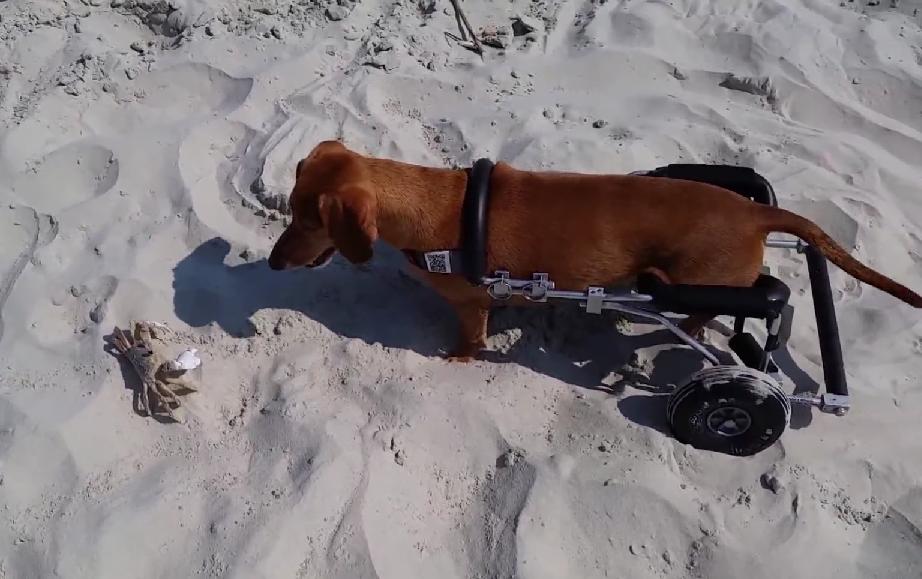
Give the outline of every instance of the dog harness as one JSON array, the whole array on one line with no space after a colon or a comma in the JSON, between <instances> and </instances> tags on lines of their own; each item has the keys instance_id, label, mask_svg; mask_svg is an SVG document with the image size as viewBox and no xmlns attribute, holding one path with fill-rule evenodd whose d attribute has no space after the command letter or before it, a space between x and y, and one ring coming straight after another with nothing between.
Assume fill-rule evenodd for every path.
<instances>
[{"instance_id":1,"label":"dog harness","mask_svg":"<svg viewBox=\"0 0 922 579\"><path fill-rule=\"evenodd\" d=\"M494 165L489 159L480 158L467 170L468 178L462 209L461 237L460 248L438 249L426 251L404 250L404 253L412 263L429 272L445 274L462 274L472 285L481 286L486 274L486 256L487 212L490 189L490 181Z\"/></svg>"}]
</instances>

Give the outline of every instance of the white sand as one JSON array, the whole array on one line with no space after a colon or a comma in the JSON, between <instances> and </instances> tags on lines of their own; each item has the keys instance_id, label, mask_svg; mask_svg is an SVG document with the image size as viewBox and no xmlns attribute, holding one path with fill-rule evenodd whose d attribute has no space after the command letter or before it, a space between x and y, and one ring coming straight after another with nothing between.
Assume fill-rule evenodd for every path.
<instances>
[{"instance_id":1,"label":"white sand","mask_svg":"<svg viewBox=\"0 0 922 579\"><path fill-rule=\"evenodd\" d=\"M833 0L509 1L464 4L475 29L523 17L537 29L480 58L444 37L458 31L448 1L402 0L327 6L304 0L124 0L0 0L0 574L3 579L164 577L303 578L595 577L822 578L922 578L922 315L832 268L854 409L846 419L798 410L780 443L748 460L695 451L665 433L662 390L701 362L641 326L623 337L607 322L563 311L503 312L494 318L493 347L508 356L467 366L449 365L438 356L455 338L449 310L432 292L406 277L400 255L384 246L364 271L338 260L322 272L271 273L263 261L283 224L274 208L291 187L294 165L317 141L337 136L363 152L426 164L467 164L482 155L527 167L622 173L685 160L752 165L773 183L783 204L818 220L863 261L916 289L922 288L922 39L919 0L874 6ZM186 397L187 424L161 423L134 412L135 378L103 346L103 337L132 319L164 320L199 348L205 361L205 390ZM792 289L797 313L789 363L801 391L822 377L805 267L800 257L776 250L768 259ZM645 371L614 393L594 389L637 348ZM778 477L777 493L762 487L763 475Z\"/></svg>"}]
</instances>

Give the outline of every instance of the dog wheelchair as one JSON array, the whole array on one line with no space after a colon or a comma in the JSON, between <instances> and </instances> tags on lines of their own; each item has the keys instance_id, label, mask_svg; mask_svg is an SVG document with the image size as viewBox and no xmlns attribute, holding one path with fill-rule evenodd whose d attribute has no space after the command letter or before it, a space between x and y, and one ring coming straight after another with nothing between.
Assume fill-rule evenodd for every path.
<instances>
[{"instance_id":1,"label":"dog wheelchair","mask_svg":"<svg viewBox=\"0 0 922 579\"><path fill-rule=\"evenodd\" d=\"M582 292L557 290L546 273L534 273L532 279L514 279L505 270L486 275L486 219L492 161L480 158L469 171L468 186L462 211L462 249L434 251L409 256L421 267L435 273L463 272L471 284L484 287L492 299L502 301L517 295L534 302L568 300L577 302L587 313L599 315L607 309L659 323L704 357L711 364L688 377L669 395L665 413L671 431L678 440L693 447L738 456L751 456L771 446L782 434L789 423L792 404L808 405L837 416L844 416L850 407L838 330L826 260L819 250L799 240L767 239L766 247L797 250L806 257L816 320L826 391L815 395L789 395L782 389L782 374L771 355L785 346L789 337L793 315L789 286L769 273L762 273L752 287L706 286L666 284L654 276L641 277L632 289L615 291L593 286ZM675 164L630 174L704 182L736 192L754 202L777 206L777 197L768 181L750 168L725 165ZM742 363L735 365L724 364L700 342L679 328L672 315L734 316L735 321L729 347ZM744 328L748 318L766 323L766 340L761 344Z\"/></svg>"}]
</instances>

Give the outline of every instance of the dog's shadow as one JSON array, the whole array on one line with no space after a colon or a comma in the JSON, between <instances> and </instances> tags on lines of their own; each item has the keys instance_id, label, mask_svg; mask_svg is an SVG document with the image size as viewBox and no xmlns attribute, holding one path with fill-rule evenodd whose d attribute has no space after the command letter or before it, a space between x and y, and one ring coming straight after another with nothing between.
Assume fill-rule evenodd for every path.
<instances>
[{"instance_id":1,"label":"dog's shadow","mask_svg":"<svg viewBox=\"0 0 922 579\"><path fill-rule=\"evenodd\" d=\"M376 249L376 259L367 267L356 268L338 256L327 268L310 270L305 268L282 272L270 270L265 260L237 265L224 264L231 248L228 242L217 237L200 245L174 268L174 307L177 317L194 328L216 323L229 334L244 339L258 334L251 317L263 309L297 310L337 334L393 348L408 349L427 356L444 355L454 344L458 323L451 308L432 289L403 272L404 256L385 245ZM552 304L535 307L493 309L490 322L491 348L483 357L489 361L517 363L534 371L580 387L606 391L618 397L618 408L627 418L639 424L665 431L665 399L675 384L704 365L702 354L677 344L673 335L665 329L627 336L618 331L614 315L588 316L572 303ZM733 363L726 353L710 348L724 362ZM625 395L627 384L646 393ZM646 359L647 373L637 366Z\"/></svg>"},{"instance_id":2,"label":"dog's shadow","mask_svg":"<svg viewBox=\"0 0 922 579\"><path fill-rule=\"evenodd\" d=\"M339 335L385 346L413 350L425 355L437 355L450 341L454 327L432 321L452 318L452 311L435 294L399 270L399 253L377 248L375 260L367 267L355 267L337 255L329 265L321 269L302 268L288 271L272 271L264 259L238 265L225 265L231 247L228 242L218 237L203 243L177 264L173 271L174 309L178 318L195 328L215 323L232 336L246 338L255 336L258 331L251 318L258 311L268 309L300 311Z\"/></svg>"}]
</instances>

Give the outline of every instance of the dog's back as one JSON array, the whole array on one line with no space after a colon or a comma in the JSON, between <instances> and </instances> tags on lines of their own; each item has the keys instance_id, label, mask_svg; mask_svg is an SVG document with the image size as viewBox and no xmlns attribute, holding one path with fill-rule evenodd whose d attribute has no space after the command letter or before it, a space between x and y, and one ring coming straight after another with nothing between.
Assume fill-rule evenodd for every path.
<instances>
[{"instance_id":1,"label":"dog's back","mask_svg":"<svg viewBox=\"0 0 922 579\"><path fill-rule=\"evenodd\" d=\"M639 272L652 267L664 269L687 260L700 261L709 249L732 238L737 245L741 238L762 242L746 228L745 215L753 203L730 191L702 183L640 176L614 175L590 175L569 173L520 171L501 163L494 170L490 206L489 256L491 268L507 268L515 275L528 277L535 272L546 272L563 288L583 288L592 284L615 284L632 279Z\"/></svg>"}]
</instances>

